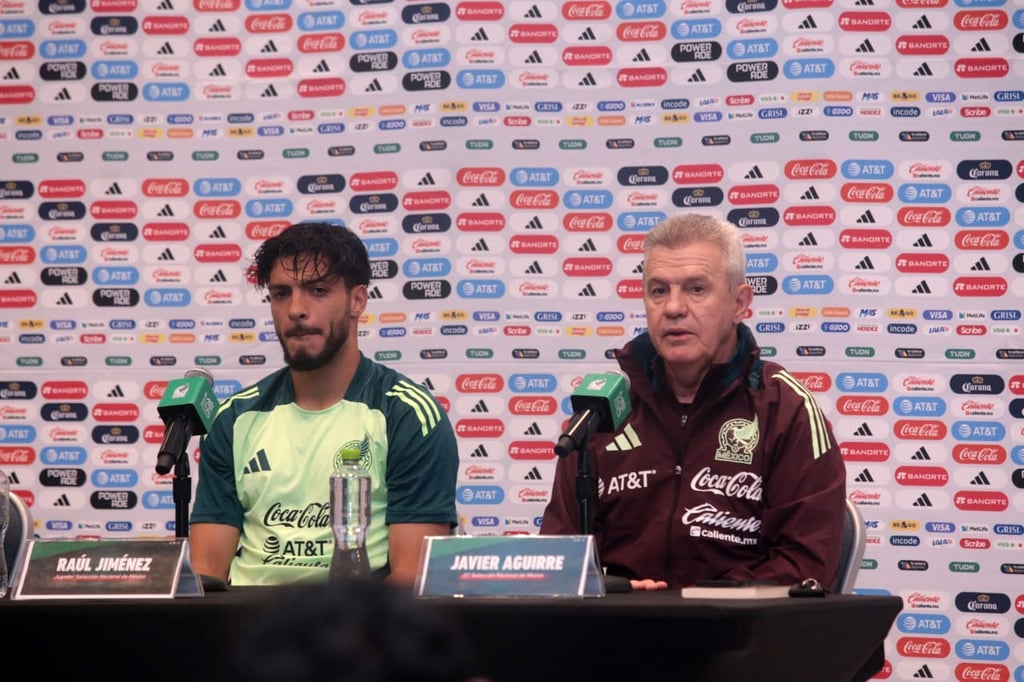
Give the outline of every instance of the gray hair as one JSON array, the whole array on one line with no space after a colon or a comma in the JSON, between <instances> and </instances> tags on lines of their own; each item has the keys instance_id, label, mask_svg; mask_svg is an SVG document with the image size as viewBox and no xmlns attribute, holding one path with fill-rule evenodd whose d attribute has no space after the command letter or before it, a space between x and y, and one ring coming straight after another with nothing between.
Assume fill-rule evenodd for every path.
<instances>
[{"instance_id":1,"label":"gray hair","mask_svg":"<svg viewBox=\"0 0 1024 682\"><path fill-rule=\"evenodd\" d=\"M723 256L726 277L731 289L745 283L746 262L743 244L739 228L731 222L706 215L689 213L670 217L657 224L646 236L644 242L644 261L647 261L653 248L658 247L679 248L698 243L711 243L718 247Z\"/></svg>"}]
</instances>

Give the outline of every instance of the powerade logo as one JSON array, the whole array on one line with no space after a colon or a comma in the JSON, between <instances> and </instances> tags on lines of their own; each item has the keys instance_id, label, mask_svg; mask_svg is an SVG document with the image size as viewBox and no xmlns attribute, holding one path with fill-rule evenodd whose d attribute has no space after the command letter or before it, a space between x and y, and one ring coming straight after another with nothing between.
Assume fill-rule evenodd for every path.
<instances>
[{"instance_id":1,"label":"powerade logo","mask_svg":"<svg viewBox=\"0 0 1024 682\"><path fill-rule=\"evenodd\" d=\"M1005 226L1009 223L1011 215L1010 211L1004 207L986 207L985 209L967 208L959 208L955 214L955 219L958 225L965 227L979 228L996 227L1001 227Z\"/></svg>"},{"instance_id":2,"label":"powerade logo","mask_svg":"<svg viewBox=\"0 0 1024 682\"><path fill-rule=\"evenodd\" d=\"M136 268L126 266L124 267L98 267L93 271L92 276L93 280L99 284L108 285L133 285L139 282L139 273Z\"/></svg>"},{"instance_id":3,"label":"powerade logo","mask_svg":"<svg viewBox=\"0 0 1024 682\"><path fill-rule=\"evenodd\" d=\"M820 78L831 78L835 73L835 65L831 60L824 58L809 58L807 59L795 59L785 61L782 68L782 72L786 78L796 80Z\"/></svg>"},{"instance_id":4,"label":"powerade logo","mask_svg":"<svg viewBox=\"0 0 1024 682\"><path fill-rule=\"evenodd\" d=\"M344 27L344 14L339 11L318 11L316 12L304 12L299 14L296 20L296 25L305 32L320 31L333 31Z\"/></svg>"},{"instance_id":5,"label":"powerade logo","mask_svg":"<svg viewBox=\"0 0 1024 682\"><path fill-rule=\"evenodd\" d=\"M456 498L459 503L468 505L477 504L487 504L491 505L503 503L504 499L504 491L501 487L492 485L484 486L459 486L456 491Z\"/></svg>"},{"instance_id":6,"label":"powerade logo","mask_svg":"<svg viewBox=\"0 0 1024 682\"><path fill-rule=\"evenodd\" d=\"M411 278L436 277L444 277L450 274L452 267L450 261L445 258L424 258L420 259L409 259L404 262L402 268L404 275Z\"/></svg>"},{"instance_id":7,"label":"powerade logo","mask_svg":"<svg viewBox=\"0 0 1024 682\"><path fill-rule=\"evenodd\" d=\"M844 178L861 180L868 179L889 179L894 175L895 167L891 161L880 159L851 159L843 162L839 169Z\"/></svg>"},{"instance_id":8,"label":"powerade logo","mask_svg":"<svg viewBox=\"0 0 1024 682\"><path fill-rule=\"evenodd\" d=\"M193 184L193 192L200 197L230 197L237 196L242 191L242 185L241 181L235 178L227 177L222 178L197 178Z\"/></svg>"},{"instance_id":9,"label":"powerade logo","mask_svg":"<svg viewBox=\"0 0 1024 682\"><path fill-rule=\"evenodd\" d=\"M746 270L747 274L757 274L771 272L777 269L778 265L778 260L777 256L771 253L764 253L760 254L746 254Z\"/></svg>"},{"instance_id":10,"label":"powerade logo","mask_svg":"<svg viewBox=\"0 0 1024 682\"><path fill-rule=\"evenodd\" d=\"M58 247L44 247L40 252L39 256L42 263L50 265L84 263L87 257L87 251L85 247L80 245L66 245Z\"/></svg>"},{"instance_id":11,"label":"powerade logo","mask_svg":"<svg viewBox=\"0 0 1024 682\"><path fill-rule=\"evenodd\" d=\"M434 68L442 68L448 65L452 59L450 53L447 49L439 48L421 49L411 50L403 54L402 61L404 67L412 70Z\"/></svg>"},{"instance_id":12,"label":"powerade logo","mask_svg":"<svg viewBox=\"0 0 1024 682\"><path fill-rule=\"evenodd\" d=\"M663 16L667 10L666 4L660 0L646 0L635 2L627 0L618 3L616 6L616 13L619 18L628 20L632 20L656 18Z\"/></svg>"},{"instance_id":13,"label":"powerade logo","mask_svg":"<svg viewBox=\"0 0 1024 682\"><path fill-rule=\"evenodd\" d=\"M461 298L472 299L489 299L500 298L504 296L506 288L504 282L497 280L474 280L460 280L456 286L456 291Z\"/></svg>"},{"instance_id":14,"label":"powerade logo","mask_svg":"<svg viewBox=\"0 0 1024 682\"><path fill-rule=\"evenodd\" d=\"M275 198L273 199L257 199L249 200L245 205L246 216L257 218L266 218L285 217L291 215L294 209L294 204L290 199L284 198Z\"/></svg>"},{"instance_id":15,"label":"powerade logo","mask_svg":"<svg viewBox=\"0 0 1024 682\"><path fill-rule=\"evenodd\" d=\"M511 391L515 393L551 393L557 390L557 379L553 374L531 373L514 373L508 377L508 386Z\"/></svg>"},{"instance_id":16,"label":"powerade logo","mask_svg":"<svg viewBox=\"0 0 1024 682\"><path fill-rule=\"evenodd\" d=\"M90 70L93 77L98 80L133 80L137 78L139 73L139 68L137 63L133 61L119 61L99 61L94 63Z\"/></svg>"},{"instance_id":17,"label":"powerade logo","mask_svg":"<svg viewBox=\"0 0 1024 682\"><path fill-rule=\"evenodd\" d=\"M885 391L888 387L888 379L884 374L876 373L851 373L845 372L837 375L835 381L836 386L840 391L847 392L870 392L875 393Z\"/></svg>"},{"instance_id":18,"label":"powerade logo","mask_svg":"<svg viewBox=\"0 0 1024 682\"><path fill-rule=\"evenodd\" d=\"M732 41L727 45L726 50L727 55L734 59L767 58L774 56L778 51L778 43L774 39L768 38L760 38L758 39L738 40Z\"/></svg>"},{"instance_id":19,"label":"powerade logo","mask_svg":"<svg viewBox=\"0 0 1024 682\"><path fill-rule=\"evenodd\" d=\"M659 211L654 211L650 212L634 212L620 213L617 219L617 225L622 231L629 232L647 232L660 222L667 218L667 214Z\"/></svg>"},{"instance_id":20,"label":"powerade logo","mask_svg":"<svg viewBox=\"0 0 1024 682\"><path fill-rule=\"evenodd\" d=\"M182 288L158 288L145 290L144 297L146 305L153 307L183 307L188 305L192 302L190 290Z\"/></svg>"},{"instance_id":21,"label":"powerade logo","mask_svg":"<svg viewBox=\"0 0 1024 682\"><path fill-rule=\"evenodd\" d=\"M974 442L981 441L1002 441L1006 436L1006 426L998 422L984 421L965 421L955 421L951 426L949 434L960 441Z\"/></svg>"},{"instance_id":22,"label":"powerade logo","mask_svg":"<svg viewBox=\"0 0 1024 682\"><path fill-rule=\"evenodd\" d=\"M824 275L796 275L783 278L782 287L783 291L791 295L815 295L828 294L832 292L834 288L834 282L831 277Z\"/></svg>"},{"instance_id":23,"label":"powerade logo","mask_svg":"<svg viewBox=\"0 0 1024 682\"><path fill-rule=\"evenodd\" d=\"M463 89L496 89L505 86L505 76L504 72L496 69L484 69L476 70L468 69L459 71L456 75L455 79L458 86Z\"/></svg>"},{"instance_id":24,"label":"powerade logo","mask_svg":"<svg viewBox=\"0 0 1024 682\"><path fill-rule=\"evenodd\" d=\"M172 509L176 507L172 491L154 491L145 491L141 497L142 508L155 510L160 509Z\"/></svg>"},{"instance_id":25,"label":"powerade logo","mask_svg":"<svg viewBox=\"0 0 1024 682\"><path fill-rule=\"evenodd\" d=\"M510 170L508 175L510 183L515 186L522 187L550 187L559 183L559 174L558 170L552 167L517 167Z\"/></svg>"},{"instance_id":26,"label":"powerade logo","mask_svg":"<svg viewBox=\"0 0 1024 682\"><path fill-rule=\"evenodd\" d=\"M397 254L399 249L399 245L397 240L393 238L375 238L373 239L364 239L363 241L370 258L384 258L393 256Z\"/></svg>"},{"instance_id":27,"label":"powerade logo","mask_svg":"<svg viewBox=\"0 0 1024 682\"><path fill-rule=\"evenodd\" d=\"M897 190L897 197L906 203L917 204L946 203L952 198L952 190L949 185L942 183L907 183L900 186Z\"/></svg>"},{"instance_id":28,"label":"powerade logo","mask_svg":"<svg viewBox=\"0 0 1024 682\"><path fill-rule=\"evenodd\" d=\"M945 414L947 407L946 403L943 399L936 397L910 396L896 398L892 403L892 409L895 414L899 416L922 417L938 417Z\"/></svg>"},{"instance_id":29,"label":"powerade logo","mask_svg":"<svg viewBox=\"0 0 1024 682\"><path fill-rule=\"evenodd\" d=\"M352 34L349 43L354 50L377 50L391 48L398 44L398 37L397 32L391 29L380 29L378 30L358 31Z\"/></svg>"},{"instance_id":30,"label":"powerade logo","mask_svg":"<svg viewBox=\"0 0 1024 682\"><path fill-rule=\"evenodd\" d=\"M700 38L713 38L719 36L722 31L722 23L717 19L708 18L704 19L683 20L673 23L671 27L671 34L673 38L680 40L688 40Z\"/></svg>"},{"instance_id":31,"label":"powerade logo","mask_svg":"<svg viewBox=\"0 0 1024 682\"><path fill-rule=\"evenodd\" d=\"M907 633L926 633L940 635L949 632L951 625L949 618L945 615L937 614L920 615L909 613L904 613L896 621L897 628L902 632Z\"/></svg>"},{"instance_id":32,"label":"powerade logo","mask_svg":"<svg viewBox=\"0 0 1024 682\"><path fill-rule=\"evenodd\" d=\"M614 201L613 194L607 190L569 190L563 195L563 204L571 209L590 210L606 209L612 206Z\"/></svg>"},{"instance_id":33,"label":"powerade logo","mask_svg":"<svg viewBox=\"0 0 1024 682\"><path fill-rule=\"evenodd\" d=\"M65 466L78 465L86 463L88 459L88 453L83 447L45 447L40 452L39 457L41 462L46 465L61 465Z\"/></svg>"},{"instance_id":34,"label":"powerade logo","mask_svg":"<svg viewBox=\"0 0 1024 682\"><path fill-rule=\"evenodd\" d=\"M179 102L188 100L190 96L190 89L188 85L184 83L151 83L143 87L142 92L143 98L148 101L155 102Z\"/></svg>"}]
</instances>

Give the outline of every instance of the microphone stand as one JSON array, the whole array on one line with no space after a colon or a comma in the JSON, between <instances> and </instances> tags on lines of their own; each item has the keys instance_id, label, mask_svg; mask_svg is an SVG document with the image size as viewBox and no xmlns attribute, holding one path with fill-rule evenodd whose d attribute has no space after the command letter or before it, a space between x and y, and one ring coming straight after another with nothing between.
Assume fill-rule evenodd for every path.
<instances>
[{"instance_id":1,"label":"microphone stand","mask_svg":"<svg viewBox=\"0 0 1024 682\"><path fill-rule=\"evenodd\" d=\"M577 469L576 492L579 508L579 531L581 535L591 535L593 531L592 507L597 497L597 479L593 475L591 459L587 443L591 426L597 421L598 415L594 415L587 423L581 434L580 445L577 449Z\"/></svg>"},{"instance_id":2,"label":"microphone stand","mask_svg":"<svg viewBox=\"0 0 1024 682\"><path fill-rule=\"evenodd\" d=\"M173 498L175 506L175 537L180 538L187 538L189 529L188 514L192 488L187 450L177 458L174 468L174 477L172 483Z\"/></svg>"}]
</instances>

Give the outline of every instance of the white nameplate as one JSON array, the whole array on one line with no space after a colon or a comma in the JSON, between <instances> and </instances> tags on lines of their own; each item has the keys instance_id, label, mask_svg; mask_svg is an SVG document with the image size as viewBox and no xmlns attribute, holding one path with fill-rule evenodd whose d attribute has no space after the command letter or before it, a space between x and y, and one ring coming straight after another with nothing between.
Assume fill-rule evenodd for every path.
<instances>
[{"instance_id":1,"label":"white nameplate","mask_svg":"<svg viewBox=\"0 0 1024 682\"><path fill-rule=\"evenodd\" d=\"M588 535L556 536L522 535L518 536L442 536L425 538L416 581L416 594L422 597L469 597L474 596L497 597L572 597L605 596L604 583L599 572L593 537Z\"/></svg>"},{"instance_id":2,"label":"white nameplate","mask_svg":"<svg viewBox=\"0 0 1024 682\"><path fill-rule=\"evenodd\" d=\"M190 567L187 539L180 538L172 540L30 540L25 548L26 556L12 594L12 599L131 598L165 598L203 596L202 584Z\"/></svg>"}]
</instances>

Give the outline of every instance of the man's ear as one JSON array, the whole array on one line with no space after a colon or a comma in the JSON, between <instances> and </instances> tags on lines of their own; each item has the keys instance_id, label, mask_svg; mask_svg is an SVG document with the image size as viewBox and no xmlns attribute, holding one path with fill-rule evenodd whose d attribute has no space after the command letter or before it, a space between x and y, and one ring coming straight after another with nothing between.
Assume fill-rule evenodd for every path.
<instances>
[{"instance_id":1,"label":"man's ear","mask_svg":"<svg viewBox=\"0 0 1024 682\"><path fill-rule=\"evenodd\" d=\"M365 311L368 303L368 285L359 285L351 290L351 309L352 317L358 320Z\"/></svg>"},{"instance_id":2,"label":"man's ear","mask_svg":"<svg viewBox=\"0 0 1024 682\"><path fill-rule=\"evenodd\" d=\"M745 319L748 308L749 309L753 299L753 293L752 288L748 283L743 283L737 287L733 317L734 322L738 323Z\"/></svg>"}]
</instances>

